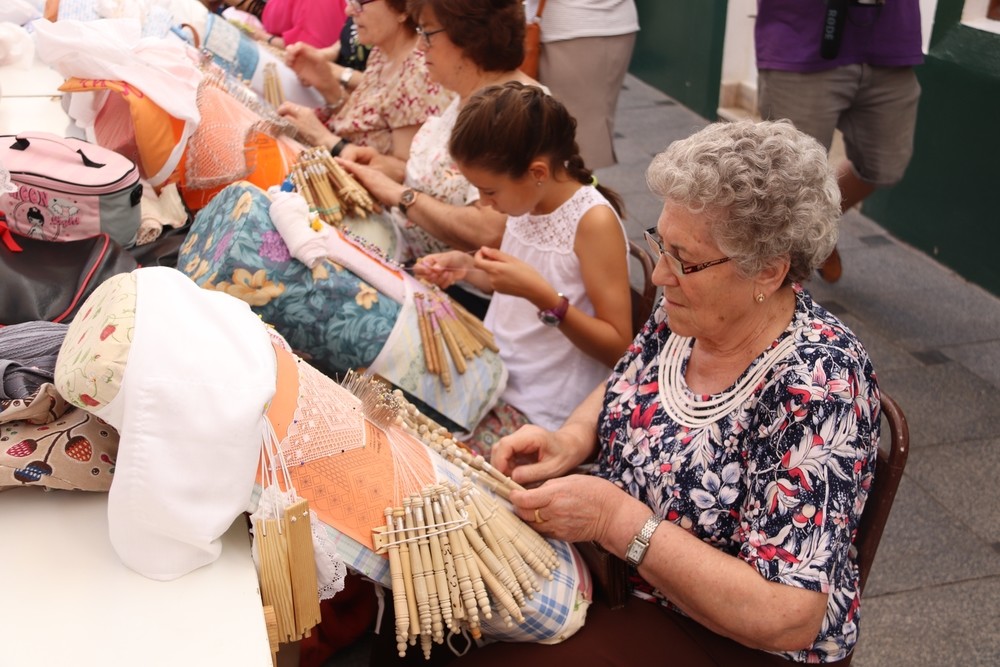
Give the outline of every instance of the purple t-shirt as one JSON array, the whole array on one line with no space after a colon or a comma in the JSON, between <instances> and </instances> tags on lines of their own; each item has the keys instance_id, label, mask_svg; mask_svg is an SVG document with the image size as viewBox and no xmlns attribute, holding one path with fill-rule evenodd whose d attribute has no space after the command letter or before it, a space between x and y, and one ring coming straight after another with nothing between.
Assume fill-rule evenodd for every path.
<instances>
[{"instance_id":1,"label":"purple t-shirt","mask_svg":"<svg viewBox=\"0 0 1000 667\"><path fill-rule=\"evenodd\" d=\"M820 51L826 8L826 0L759 0L755 30L757 68L803 72L819 71L845 65L864 63L886 67L914 66L923 62L919 0L888 0L881 6L849 4L838 56L834 59L822 58Z\"/></svg>"}]
</instances>

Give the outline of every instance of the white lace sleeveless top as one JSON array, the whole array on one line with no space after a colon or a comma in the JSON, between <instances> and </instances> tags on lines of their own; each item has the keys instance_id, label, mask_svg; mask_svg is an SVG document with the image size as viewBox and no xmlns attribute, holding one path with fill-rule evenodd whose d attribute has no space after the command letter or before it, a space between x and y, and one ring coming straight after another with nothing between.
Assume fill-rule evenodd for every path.
<instances>
[{"instance_id":1,"label":"white lace sleeveless top","mask_svg":"<svg viewBox=\"0 0 1000 667\"><path fill-rule=\"evenodd\" d=\"M521 411L535 424L551 429L559 427L573 409L610 373L610 368L582 352L556 327L545 326L538 318L536 306L524 298L502 294L494 294L485 318L485 325L493 332L509 374L507 388L501 398ZM508 218L501 249L533 266L556 289L567 297L571 305L592 316L594 309L583 284L579 260L573 249L578 225L583 215L594 206L613 207L593 186L583 186L559 208L547 215L526 215ZM623 241L622 252L627 255L627 248Z\"/></svg>"}]
</instances>

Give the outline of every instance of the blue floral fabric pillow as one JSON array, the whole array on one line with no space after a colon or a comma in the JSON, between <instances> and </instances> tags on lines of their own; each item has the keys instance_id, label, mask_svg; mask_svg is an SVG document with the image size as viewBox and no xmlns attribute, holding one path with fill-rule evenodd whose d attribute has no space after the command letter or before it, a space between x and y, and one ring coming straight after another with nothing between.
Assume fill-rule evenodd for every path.
<instances>
[{"instance_id":1,"label":"blue floral fabric pillow","mask_svg":"<svg viewBox=\"0 0 1000 667\"><path fill-rule=\"evenodd\" d=\"M223 291L246 301L263 320L274 327L300 355L325 373L331 374L369 366L382 349L399 315L401 304L383 295L352 272L328 260L311 270L292 256L269 216L270 199L259 187L246 182L238 182L222 190L196 216L187 238L179 253L178 267L203 288Z\"/></svg>"}]
</instances>

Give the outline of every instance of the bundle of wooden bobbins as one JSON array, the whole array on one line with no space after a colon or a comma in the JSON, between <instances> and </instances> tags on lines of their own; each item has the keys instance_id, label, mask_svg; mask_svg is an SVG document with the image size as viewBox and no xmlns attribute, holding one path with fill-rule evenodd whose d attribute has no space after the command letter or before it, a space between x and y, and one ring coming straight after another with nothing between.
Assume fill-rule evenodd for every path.
<instances>
[{"instance_id":1,"label":"bundle of wooden bobbins","mask_svg":"<svg viewBox=\"0 0 1000 667\"><path fill-rule=\"evenodd\" d=\"M282 87L275 62L265 63L263 70L263 94L265 99L272 107L276 108L284 102L284 95Z\"/></svg>"},{"instance_id":2,"label":"bundle of wooden bobbins","mask_svg":"<svg viewBox=\"0 0 1000 667\"><path fill-rule=\"evenodd\" d=\"M351 215L364 219L371 213L379 211L380 207L366 190L350 174L334 161L327 150L317 147L302 151L289 176L299 192L325 223L337 226L346 216Z\"/></svg>"},{"instance_id":3,"label":"bundle of wooden bobbins","mask_svg":"<svg viewBox=\"0 0 1000 667\"><path fill-rule=\"evenodd\" d=\"M449 356L458 374L467 370L466 362L481 354L485 348L498 352L492 333L486 329L481 321L442 292L435 290L415 294L415 304L417 309L419 333L427 372L439 376L446 388L452 385L451 367L447 361Z\"/></svg>"},{"instance_id":4,"label":"bundle of wooden bobbins","mask_svg":"<svg viewBox=\"0 0 1000 667\"><path fill-rule=\"evenodd\" d=\"M460 490L451 485L434 485L424 488L421 493L404 499L402 507L385 508L386 525L374 531L379 554L388 552L396 623L396 638L399 655L404 656L408 645L415 645L419 639L425 658L429 659L433 643L444 643L446 633L460 633L465 628L473 638L481 637L481 618L492 619L494 604L506 625L524 622L522 609L540 588L536 577L553 578L552 572L558 565L557 553L543 538L498 501L466 480Z\"/></svg>"},{"instance_id":5,"label":"bundle of wooden bobbins","mask_svg":"<svg viewBox=\"0 0 1000 667\"><path fill-rule=\"evenodd\" d=\"M463 470L466 479L459 488L452 484L432 484L402 500L402 506L385 509L385 525L372 530L377 553L388 553L396 624L396 637L399 656L404 656L408 646L419 642L425 658L429 658L433 643L444 643L447 634L467 631L475 639L482 637L481 619L491 619L495 610L507 625L524 622L524 605L539 589L538 576L551 580L560 560L552 546L487 490L507 499L510 491L521 486L458 444L447 430L417 410L397 389L392 392L396 423Z\"/></svg>"}]
</instances>

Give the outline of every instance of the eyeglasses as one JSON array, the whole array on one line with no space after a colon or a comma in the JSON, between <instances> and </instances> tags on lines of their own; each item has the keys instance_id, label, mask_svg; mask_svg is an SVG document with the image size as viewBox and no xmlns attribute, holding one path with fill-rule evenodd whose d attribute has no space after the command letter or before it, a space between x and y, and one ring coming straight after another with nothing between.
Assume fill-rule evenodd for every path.
<instances>
[{"instance_id":1,"label":"eyeglasses","mask_svg":"<svg viewBox=\"0 0 1000 667\"><path fill-rule=\"evenodd\" d=\"M356 14L363 12L364 5L366 5L376 1L377 0L346 0L346 3L353 11Z\"/></svg>"},{"instance_id":2,"label":"eyeglasses","mask_svg":"<svg viewBox=\"0 0 1000 667\"><path fill-rule=\"evenodd\" d=\"M428 31L424 28L420 26L417 26L416 29L417 34L422 38L423 42L428 49L431 45L431 38L432 36L445 31L445 28L441 28L433 30Z\"/></svg>"},{"instance_id":3,"label":"eyeglasses","mask_svg":"<svg viewBox=\"0 0 1000 667\"><path fill-rule=\"evenodd\" d=\"M706 262L695 264L687 264L680 259L675 255L665 249L656 237L656 228L650 228L643 233L655 262L658 262L661 257L666 257L671 268L675 274L681 274L686 275L698 272L710 267L730 261L731 257L726 257Z\"/></svg>"}]
</instances>

